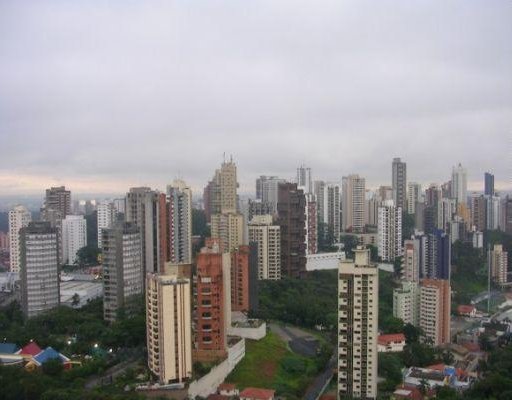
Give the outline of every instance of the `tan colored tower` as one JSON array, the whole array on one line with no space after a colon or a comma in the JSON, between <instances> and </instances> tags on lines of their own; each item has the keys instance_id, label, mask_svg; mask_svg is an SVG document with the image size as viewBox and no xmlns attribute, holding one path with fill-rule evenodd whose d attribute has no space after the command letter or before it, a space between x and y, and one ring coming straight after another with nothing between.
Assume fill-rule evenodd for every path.
<instances>
[{"instance_id":1,"label":"tan colored tower","mask_svg":"<svg viewBox=\"0 0 512 400\"><path fill-rule=\"evenodd\" d=\"M211 216L211 234L212 238L219 238L221 249L224 252L230 252L236 248L243 244L244 219L242 214L234 213L223 213L221 214L215 214Z\"/></svg>"},{"instance_id":2,"label":"tan colored tower","mask_svg":"<svg viewBox=\"0 0 512 400\"><path fill-rule=\"evenodd\" d=\"M148 359L148 367L158 377L161 384L180 383L189 379L192 375L191 289L190 280L176 275L166 275L148 274L146 282L147 337Z\"/></svg>"},{"instance_id":3,"label":"tan colored tower","mask_svg":"<svg viewBox=\"0 0 512 400\"><path fill-rule=\"evenodd\" d=\"M339 265L339 274L338 291L339 295L338 350L338 398L377 399L377 373L378 301L378 270L376 265L370 264L370 250L359 245L355 251L355 259L341 261Z\"/></svg>"},{"instance_id":4,"label":"tan colored tower","mask_svg":"<svg viewBox=\"0 0 512 400\"><path fill-rule=\"evenodd\" d=\"M491 250L491 276L494 282L500 285L507 283L508 265L508 252L504 251L502 244L495 244L492 252Z\"/></svg>"},{"instance_id":5,"label":"tan colored tower","mask_svg":"<svg viewBox=\"0 0 512 400\"><path fill-rule=\"evenodd\" d=\"M351 175L342 178L342 230L347 231L362 232L364 227L365 219L365 179L356 175Z\"/></svg>"},{"instance_id":6,"label":"tan colored tower","mask_svg":"<svg viewBox=\"0 0 512 400\"><path fill-rule=\"evenodd\" d=\"M420 281L420 327L423 331L427 339L431 341L433 346L437 346L451 342L450 332L451 296L450 282L448 280L430 279L424 279Z\"/></svg>"},{"instance_id":7,"label":"tan colored tower","mask_svg":"<svg viewBox=\"0 0 512 400\"><path fill-rule=\"evenodd\" d=\"M237 175L236 166L232 159L228 162L223 162L221 169L216 172L220 175L218 181L220 184L220 205L221 213L237 213Z\"/></svg>"}]
</instances>

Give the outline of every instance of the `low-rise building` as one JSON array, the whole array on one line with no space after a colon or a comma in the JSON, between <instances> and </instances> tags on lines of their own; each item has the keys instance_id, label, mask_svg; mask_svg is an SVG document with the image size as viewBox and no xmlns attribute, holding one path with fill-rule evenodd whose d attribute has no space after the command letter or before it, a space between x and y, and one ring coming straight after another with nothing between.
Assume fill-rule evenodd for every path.
<instances>
[{"instance_id":1,"label":"low-rise building","mask_svg":"<svg viewBox=\"0 0 512 400\"><path fill-rule=\"evenodd\" d=\"M406 344L406 339L404 333L398 333L396 334L389 334L379 335L378 340L378 352L402 352Z\"/></svg>"},{"instance_id":2,"label":"low-rise building","mask_svg":"<svg viewBox=\"0 0 512 400\"><path fill-rule=\"evenodd\" d=\"M458 315L463 316L465 316L473 318L476 316L476 311L477 313L476 307L472 305L460 305L457 307L457 311Z\"/></svg>"}]
</instances>

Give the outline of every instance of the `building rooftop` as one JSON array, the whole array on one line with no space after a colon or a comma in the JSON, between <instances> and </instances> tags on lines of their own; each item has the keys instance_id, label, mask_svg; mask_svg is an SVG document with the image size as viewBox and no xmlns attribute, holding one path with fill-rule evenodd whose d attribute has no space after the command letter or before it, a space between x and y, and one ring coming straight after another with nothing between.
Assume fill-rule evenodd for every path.
<instances>
[{"instance_id":1,"label":"building rooftop","mask_svg":"<svg viewBox=\"0 0 512 400\"><path fill-rule=\"evenodd\" d=\"M378 343L382 345L387 345L391 343L398 343L405 342L406 339L404 334L402 333L398 333L396 334L389 334L379 335L378 339Z\"/></svg>"},{"instance_id":2,"label":"building rooftop","mask_svg":"<svg viewBox=\"0 0 512 400\"><path fill-rule=\"evenodd\" d=\"M13 354L17 352L18 350L18 348L16 344L12 343L0 343L0 354Z\"/></svg>"},{"instance_id":3,"label":"building rooftop","mask_svg":"<svg viewBox=\"0 0 512 400\"><path fill-rule=\"evenodd\" d=\"M268 400L273 398L276 391L268 389L256 388L254 388L250 387L245 389L241 392L240 393L239 397L242 398L248 398L258 400Z\"/></svg>"}]
</instances>

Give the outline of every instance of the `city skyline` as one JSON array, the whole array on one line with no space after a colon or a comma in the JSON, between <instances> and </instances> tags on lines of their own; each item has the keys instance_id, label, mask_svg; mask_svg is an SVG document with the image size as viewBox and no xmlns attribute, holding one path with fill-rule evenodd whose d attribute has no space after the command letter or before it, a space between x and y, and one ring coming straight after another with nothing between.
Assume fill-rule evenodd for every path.
<instances>
[{"instance_id":1,"label":"city skyline","mask_svg":"<svg viewBox=\"0 0 512 400\"><path fill-rule=\"evenodd\" d=\"M408 179L423 183L448 181L452 167L460 163L468 168L468 190L479 189L487 169L495 174L497 190L512 190L510 122L512 114L512 43L503 39L512 35L510 2L495 1L482 3L418 4L410 8L407 2L325 2L323 7L307 2L296 8L287 3L259 2L250 5L227 1L219 5L178 3L130 4L115 2L103 5L81 2L59 4L58 8L51 2L3 2L0 6L0 35L10 39L0 42L0 85L3 94L0 98L0 194L38 194L43 188L65 184L75 193L123 193L127 188L141 185L161 188L178 176L186 180L196 194L203 188L224 153L233 154L240 170L240 194L252 193L256 177L267 173L291 180L300 164L311 166L313 179L339 182L342 176L356 173L366 178L368 188L391 182L389 162L399 156L407 163Z\"/></svg>"}]
</instances>

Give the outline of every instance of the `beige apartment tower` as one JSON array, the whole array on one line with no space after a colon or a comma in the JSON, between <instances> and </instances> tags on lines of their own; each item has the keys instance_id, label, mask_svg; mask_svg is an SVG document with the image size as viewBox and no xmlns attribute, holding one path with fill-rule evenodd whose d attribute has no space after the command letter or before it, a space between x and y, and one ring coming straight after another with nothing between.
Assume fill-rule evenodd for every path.
<instances>
[{"instance_id":1,"label":"beige apartment tower","mask_svg":"<svg viewBox=\"0 0 512 400\"><path fill-rule=\"evenodd\" d=\"M420 317L419 326L423 331L427 340L429 340L433 346L439 346L443 344L450 343L450 325L451 303L451 290L449 280L427 279L420 280Z\"/></svg>"},{"instance_id":2,"label":"beige apartment tower","mask_svg":"<svg viewBox=\"0 0 512 400\"><path fill-rule=\"evenodd\" d=\"M345 260L340 262L339 269L338 296L339 300L338 327L338 399L348 398L377 399L377 373L378 301L378 270L376 265L370 264L370 250L359 246L354 252L354 260Z\"/></svg>"},{"instance_id":3,"label":"beige apartment tower","mask_svg":"<svg viewBox=\"0 0 512 400\"><path fill-rule=\"evenodd\" d=\"M16 205L13 209L9 211L8 218L10 249L10 272L20 272L21 257L20 248L20 230L28 225L31 221L31 214L28 209L21 205Z\"/></svg>"},{"instance_id":4,"label":"beige apartment tower","mask_svg":"<svg viewBox=\"0 0 512 400\"><path fill-rule=\"evenodd\" d=\"M500 285L507 284L508 266L508 252L504 251L502 244L495 244L493 249L491 252L491 276L494 282Z\"/></svg>"},{"instance_id":5,"label":"beige apartment tower","mask_svg":"<svg viewBox=\"0 0 512 400\"><path fill-rule=\"evenodd\" d=\"M249 231L249 243L253 242L257 244L258 260L258 279L262 280L266 279L275 280L281 279L281 249L280 226L273 224L272 215L261 215L253 217L248 227Z\"/></svg>"},{"instance_id":6,"label":"beige apartment tower","mask_svg":"<svg viewBox=\"0 0 512 400\"><path fill-rule=\"evenodd\" d=\"M183 383L192 377L192 334L191 305L191 287L190 280L176 275L160 275L151 273L146 276L146 303L148 366L151 371L158 377L161 384Z\"/></svg>"},{"instance_id":7,"label":"beige apartment tower","mask_svg":"<svg viewBox=\"0 0 512 400\"><path fill-rule=\"evenodd\" d=\"M365 179L354 174L342 178L342 230L344 231L363 232L365 221Z\"/></svg>"}]
</instances>

